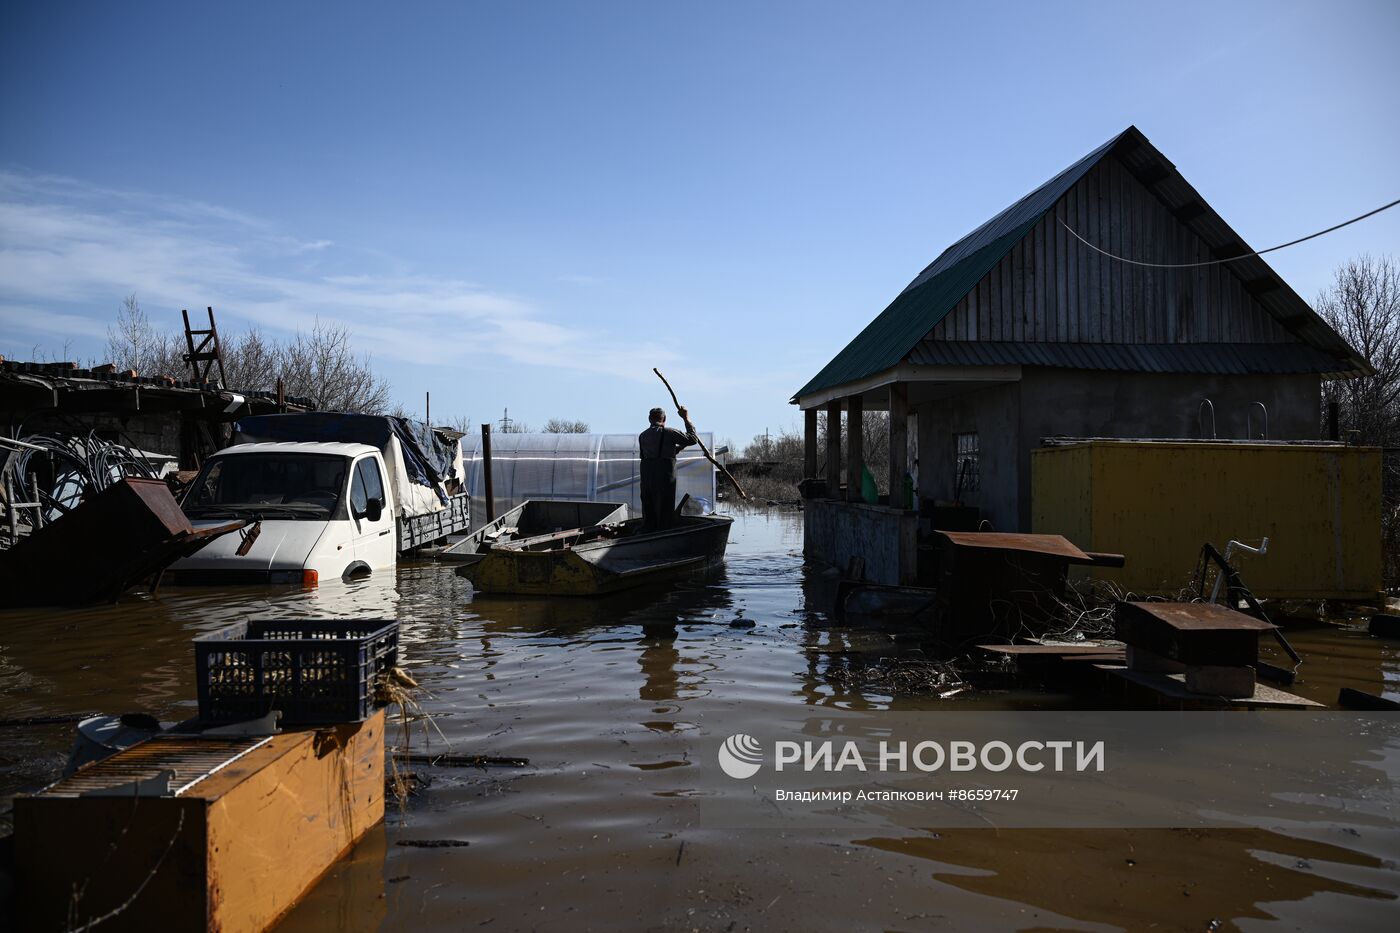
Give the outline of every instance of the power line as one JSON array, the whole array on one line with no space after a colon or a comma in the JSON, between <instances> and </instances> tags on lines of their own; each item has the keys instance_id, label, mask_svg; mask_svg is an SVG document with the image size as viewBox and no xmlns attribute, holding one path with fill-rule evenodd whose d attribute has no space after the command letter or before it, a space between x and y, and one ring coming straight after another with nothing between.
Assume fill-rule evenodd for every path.
<instances>
[{"instance_id":1,"label":"power line","mask_svg":"<svg viewBox=\"0 0 1400 933\"><path fill-rule=\"evenodd\" d=\"M1143 267L1166 269L1183 269L1216 265L1263 255L1311 240L1373 216L1400 204L1400 198L1373 210L1325 229L1276 246L1228 258L1194 263L1163 264L1138 261L1110 253L1087 241L1062 219L1057 218L1069 233L1086 246L1106 257L1120 262Z\"/></svg>"}]
</instances>

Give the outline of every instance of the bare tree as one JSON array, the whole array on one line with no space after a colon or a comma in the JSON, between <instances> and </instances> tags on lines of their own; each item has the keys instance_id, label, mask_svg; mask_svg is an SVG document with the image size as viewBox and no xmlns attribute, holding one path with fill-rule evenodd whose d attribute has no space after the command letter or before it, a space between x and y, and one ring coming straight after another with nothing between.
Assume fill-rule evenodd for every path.
<instances>
[{"instance_id":1,"label":"bare tree","mask_svg":"<svg viewBox=\"0 0 1400 933\"><path fill-rule=\"evenodd\" d=\"M347 328L318 321L310 333L298 333L293 341L282 348L280 369L289 394L311 398L318 409L376 414L384 412L390 403L388 382L373 373L368 356L356 357L350 344L350 334Z\"/></svg>"},{"instance_id":2,"label":"bare tree","mask_svg":"<svg viewBox=\"0 0 1400 933\"><path fill-rule=\"evenodd\" d=\"M251 328L242 334L231 337L221 336L221 350L228 389L235 388L253 391L275 391L277 379L283 370L283 348L266 338L257 329ZM291 395L295 394L288 386L287 393Z\"/></svg>"},{"instance_id":3,"label":"bare tree","mask_svg":"<svg viewBox=\"0 0 1400 933\"><path fill-rule=\"evenodd\" d=\"M108 338L106 347L107 361L113 363L120 370L133 370L143 376L170 376L183 379L186 366L184 362L180 344L173 335L160 331L153 326L139 304L136 294L132 293L125 298L118 310L116 323L108 328Z\"/></svg>"},{"instance_id":4,"label":"bare tree","mask_svg":"<svg viewBox=\"0 0 1400 933\"><path fill-rule=\"evenodd\" d=\"M388 411L390 384L373 371L369 357L354 354L348 328L318 321L309 333L298 333L289 343L280 343L253 327L239 335L222 335L220 343L227 388L248 391L275 391L280 376L288 396L310 398L318 409L378 414ZM182 336L154 328L133 293L122 302L115 324L108 328L107 359L123 370L133 370L144 376L170 375L178 379L190 378Z\"/></svg>"},{"instance_id":5,"label":"bare tree","mask_svg":"<svg viewBox=\"0 0 1400 933\"><path fill-rule=\"evenodd\" d=\"M589 424L581 420L572 420L560 418L552 418L547 421L542 429L543 433L550 433L563 434L568 433L585 434L589 432Z\"/></svg>"},{"instance_id":6,"label":"bare tree","mask_svg":"<svg viewBox=\"0 0 1400 933\"><path fill-rule=\"evenodd\" d=\"M1357 352L1369 362L1374 374L1329 382L1323 386L1323 402L1339 404L1342 426L1362 443L1394 447L1400 440L1400 357L1400 262L1390 256L1375 258L1365 254L1338 267L1333 284L1317 299L1317 310Z\"/></svg>"}]
</instances>

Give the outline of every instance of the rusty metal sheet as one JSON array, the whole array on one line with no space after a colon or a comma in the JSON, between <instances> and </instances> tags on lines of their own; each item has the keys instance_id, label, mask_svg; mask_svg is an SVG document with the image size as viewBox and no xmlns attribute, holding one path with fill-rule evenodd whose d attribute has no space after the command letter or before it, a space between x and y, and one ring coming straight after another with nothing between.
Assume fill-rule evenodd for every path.
<instances>
[{"instance_id":1,"label":"rusty metal sheet","mask_svg":"<svg viewBox=\"0 0 1400 933\"><path fill-rule=\"evenodd\" d=\"M939 533L948 539L956 546L982 549L1031 553L1063 558L1073 563L1092 564L1095 560L1061 535L987 532L962 532L940 531Z\"/></svg>"},{"instance_id":2,"label":"rusty metal sheet","mask_svg":"<svg viewBox=\"0 0 1400 933\"><path fill-rule=\"evenodd\" d=\"M1205 603L1159 602L1119 602L1119 612L1143 613L1157 620L1162 624L1182 632L1193 631L1250 631L1262 633L1274 630L1276 626L1221 605Z\"/></svg>"},{"instance_id":3,"label":"rusty metal sheet","mask_svg":"<svg viewBox=\"0 0 1400 933\"><path fill-rule=\"evenodd\" d=\"M1254 666L1258 662L1258 636L1275 630L1275 626L1222 606L1202 603L1118 602L1115 614L1115 636L1130 645L1147 650L1187 665Z\"/></svg>"},{"instance_id":4,"label":"rusty metal sheet","mask_svg":"<svg viewBox=\"0 0 1400 933\"><path fill-rule=\"evenodd\" d=\"M0 606L75 605L113 599L136 583L149 578L179 558L195 551L216 537L243 526L242 520L207 529L194 529L162 480L124 478L0 554Z\"/></svg>"}]
</instances>

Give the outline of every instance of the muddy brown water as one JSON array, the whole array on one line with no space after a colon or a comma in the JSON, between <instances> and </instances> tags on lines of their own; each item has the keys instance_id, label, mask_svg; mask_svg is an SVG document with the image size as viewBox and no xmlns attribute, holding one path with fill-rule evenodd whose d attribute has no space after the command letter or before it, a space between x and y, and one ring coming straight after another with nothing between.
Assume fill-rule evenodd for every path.
<instances>
[{"instance_id":1,"label":"muddy brown water","mask_svg":"<svg viewBox=\"0 0 1400 933\"><path fill-rule=\"evenodd\" d=\"M693 803L715 791L716 724L790 716L794 711L977 708L1071 708L1083 701L1033 690L995 691L942 700L851 688L850 668L919 651L918 633L840 626L827 615L832 583L801 565L801 514L769 511L738 514L724 570L673 586L596 601L477 599L449 567L425 562L402 566L394 579L302 590L168 590L93 609L0 613L0 720L139 710L173 721L195 712L190 636L252 616L383 616L401 620L404 663L430 695L423 703L455 753L528 757L524 769L429 769L432 785L386 819L277 928L282 931L519 929L760 930L1086 929L1396 929L1400 913L1400 827L1355 829L1336 821L1274 830L948 830L869 832L742 830L703 825ZM1296 692L1330 705L1341 686L1400 696L1400 648L1353 627L1318 625L1289 632L1307 661ZM40 786L57 775L71 744L72 726L0 725L0 796ZM399 844L453 839L470 845L432 848Z\"/></svg>"}]
</instances>

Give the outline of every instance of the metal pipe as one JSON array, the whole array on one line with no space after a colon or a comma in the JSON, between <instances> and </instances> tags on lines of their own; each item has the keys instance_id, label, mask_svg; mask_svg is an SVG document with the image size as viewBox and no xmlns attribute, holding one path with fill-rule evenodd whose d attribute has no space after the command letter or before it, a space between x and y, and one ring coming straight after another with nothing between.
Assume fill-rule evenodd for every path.
<instances>
[{"instance_id":1,"label":"metal pipe","mask_svg":"<svg viewBox=\"0 0 1400 933\"><path fill-rule=\"evenodd\" d=\"M1261 411L1263 428L1260 440L1268 440L1268 414L1266 406L1261 401L1256 401L1251 404L1247 410L1247 434L1249 439L1253 440L1252 415L1253 409L1256 405Z\"/></svg>"},{"instance_id":2,"label":"metal pipe","mask_svg":"<svg viewBox=\"0 0 1400 933\"><path fill-rule=\"evenodd\" d=\"M1253 547L1233 539L1228 541L1222 556L1227 565L1233 555L1237 550L1260 556L1265 556L1268 550L1269 538L1264 536L1259 547ZM1217 576L1210 599L1210 603L1217 603L1226 575L1222 570Z\"/></svg>"},{"instance_id":3,"label":"metal pipe","mask_svg":"<svg viewBox=\"0 0 1400 933\"><path fill-rule=\"evenodd\" d=\"M486 511L486 519L488 523L495 520L494 490L493 485L491 447L491 431L489 422L485 422L481 425L482 439L482 469L484 470L483 483Z\"/></svg>"},{"instance_id":4,"label":"metal pipe","mask_svg":"<svg viewBox=\"0 0 1400 933\"><path fill-rule=\"evenodd\" d=\"M1202 415L1202 410L1208 408L1210 413L1211 421L1211 428L1210 439L1217 439L1215 411L1212 401L1208 398L1202 398L1198 407L1198 431L1204 440L1205 434Z\"/></svg>"}]
</instances>

